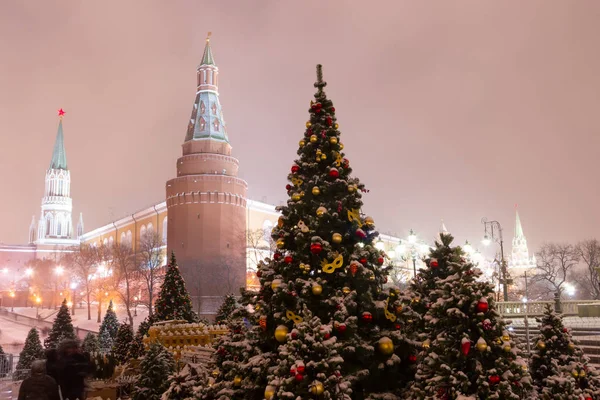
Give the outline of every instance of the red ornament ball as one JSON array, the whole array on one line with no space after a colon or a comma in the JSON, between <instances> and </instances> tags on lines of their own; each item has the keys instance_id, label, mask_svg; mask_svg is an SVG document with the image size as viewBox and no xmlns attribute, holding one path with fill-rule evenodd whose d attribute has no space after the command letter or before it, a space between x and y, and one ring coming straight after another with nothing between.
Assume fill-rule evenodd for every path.
<instances>
[{"instance_id":1,"label":"red ornament ball","mask_svg":"<svg viewBox=\"0 0 600 400\"><path fill-rule=\"evenodd\" d=\"M493 375L489 377L489 380L490 384L495 385L499 383L500 381L500 376L496 375Z\"/></svg>"},{"instance_id":2,"label":"red ornament ball","mask_svg":"<svg viewBox=\"0 0 600 400\"><path fill-rule=\"evenodd\" d=\"M274 253L273 258L276 262L277 261L281 258L281 253L276 252L277 253Z\"/></svg>"},{"instance_id":3,"label":"red ornament ball","mask_svg":"<svg viewBox=\"0 0 600 400\"><path fill-rule=\"evenodd\" d=\"M435 268L439 267L439 264L437 259L431 259L430 262L430 266L431 268Z\"/></svg>"},{"instance_id":4,"label":"red ornament ball","mask_svg":"<svg viewBox=\"0 0 600 400\"><path fill-rule=\"evenodd\" d=\"M328 331L326 334L325 332L324 339L327 340L330 338L330 334Z\"/></svg>"},{"instance_id":5,"label":"red ornament ball","mask_svg":"<svg viewBox=\"0 0 600 400\"><path fill-rule=\"evenodd\" d=\"M292 263L293 259L292 256L288 255L284 257L284 262L288 264Z\"/></svg>"},{"instance_id":6,"label":"red ornament ball","mask_svg":"<svg viewBox=\"0 0 600 400\"><path fill-rule=\"evenodd\" d=\"M256 272L256 275L259 279L262 275L262 272L260 270Z\"/></svg>"},{"instance_id":7,"label":"red ornament ball","mask_svg":"<svg viewBox=\"0 0 600 400\"><path fill-rule=\"evenodd\" d=\"M394 326L396 330L400 330L401 328L401 324L397 323L394 325Z\"/></svg>"},{"instance_id":8,"label":"red ornament ball","mask_svg":"<svg viewBox=\"0 0 600 400\"><path fill-rule=\"evenodd\" d=\"M328 126L331 126L332 124L332 119L329 115L326 119L326 122Z\"/></svg>"},{"instance_id":9,"label":"red ornament ball","mask_svg":"<svg viewBox=\"0 0 600 400\"><path fill-rule=\"evenodd\" d=\"M298 373L298 374L295 375L295 379L297 382L301 382L303 379L303 375Z\"/></svg>"},{"instance_id":10,"label":"red ornament ball","mask_svg":"<svg viewBox=\"0 0 600 400\"><path fill-rule=\"evenodd\" d=\"M417 361L417 356L413 354L410 354L408 360L409 358L409 362L414 363Z\"/></svg>"},{"instance_id":11,"label":"red ornament ball","mask_svg":"<svg viewBox=\"0 0 600 400\"><path fill-rule=\"evenodd\" d=\"M331 112L335 112L335 107L332 106L330 109Z\"/></svg>"},{"instance_id":12,"label":"red ornament ball","mask_svg":"<svg viewBox=\"0 0 600 400\"><path fill-rule=\"evenodd\" d=\"M364 323L365 322L371 322L373 318L372 314L369 312L363 312L361 317Z\"/></svg>"},{"instance_id":13,"label":"red ornament ball","mask_svg":"<svg viewBox=\"0 0 600 400\"><path fill-rule=\"evenodd\" d=\"M312 243L310 247L310 249L311 253L315 254L319 254L322 250L322 245L319 243Z\"/></svg>"},{"instance_id":14,"label":"red ornament ball","mask_svg":"<svg viewBox=\"0 0 600 400\"><path fill-rule=\"evenodd\" d=\"M355 233L360 239L365 239L367 236L365 232L361 229L357 229Z\"/></svg>"},{"instance_id":15,"label":"red ornament ball","mask_svg":"<svg viewBox=\"0 0 600 400\"><path fill-rule=\"evenodd\" d=\"M339 173L337 169L333 168L329 171L329 175L331 178L335 178L339 177Z\"/></svg>"},{"instance_id":16,"label":"red ornament ball","mask_svg":"<svg viewBox=\"0 0 600 400\"><path fill-rule=\"evenodd\" d=\"M292 185L288 184L286 186L286 190L289 191L293 188Z\"/></svg>"},{"instance_id":17,"label":"red ornament ball","mask_svg":"<svg viewBox=\"0 0 600 400\"><path fill-rule=\"evenodd\" d=\"M300 167L297 165L293 165L291 168L291 172L293 173L297 173L299 171Z\"/></svg>"},{"instance_id":18,"label":"red ornament ball","mask_svg":"<svg viewBox=\"0 0 600 400\"><path fill-rule=\"evenodd\" d=\"M298 336L297 332L293 331L291 334L292 339L295 340L296 340Z\"/></svg>"},{"instance_id":19,"label":"red ornament ball","mask_svg":"<svg viewBox=\"0 0 600 400\"><path fill-rule=\"evenodd\" d=\"M367 263L367 259L364 257L359 260L362 265L363 263L363 265Z\"/></svg>"},{"instance_id":20,"label":"red ornament ball","mask_svg":"<svg viewBox=\"0 0 600 400\"><path fill-rule=\"evenodd\" d=\"M305 370L305 366L303 365L298 365L297 370L298 373L300 374L304 374Z\"/></svg>"},{"instance_id":21,"label":"red ornament ball","mask_svg":"<svg viewBox=\"0 0 600 400\"><path fill-rule=\"evenodd\" d=\"M484 313L488 311L489 307L487 300L483 299L477 303L477 310L478 312L482 312Z\"/></svg>"},{"instance_id":22,"label":"red ornament ball","mask_svg":"<svg viewBox=\"0 0 600 400\"><path fill-rule=\"evenodd\" d=\"M568 330L565 326L563 329L564 334L565 333L569 332L568 331Z\"/></svg>"},{"instance_id":23,"label":"red ornament ball","mask_svg":"<svg viewBox=\"0 0 600 400\"><path fill-rule=\"evenodd\" d=\"M290 374L292 375L296 375L296 370L295 366L292 366L290 369Z\"/></svg>"},{"instance_id":24,"label":"red ornament ball","mask_svg":"<svg viewBox=\"0 0 600 400\"><path fill-rule=\"evenodd\" d=\"M342 333L343 334L346 330L347 328L345 324L339 324L337 328L338 332Z\"/></svg>"},{"instance_id":25,"label":"red ornament ball","mask_svg":"<svg viewBox=\"0 0 600 400\"><path fill-rule=\"evenodd\" d=\"M381 265L384 263L384 259L381 255L380 257L378 257L377 262L380 266Z\"/></svg>"}]
</instances>

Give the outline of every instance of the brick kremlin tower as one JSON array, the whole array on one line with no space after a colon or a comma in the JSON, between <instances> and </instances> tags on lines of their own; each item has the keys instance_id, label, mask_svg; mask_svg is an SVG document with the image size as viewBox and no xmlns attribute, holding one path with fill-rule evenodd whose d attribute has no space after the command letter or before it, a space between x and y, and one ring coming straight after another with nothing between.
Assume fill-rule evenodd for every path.
<instances>
[{"instance_id":1,"label":"brick kremlin tower","mask_svg":"<svg viewBox=\"0 0 600 400\"><path fill-rule=\"evenodd\" d=\"M177 161L177 177L166 182L166 202L168 210L168 220L167 251L175 253L181 272L196 309L204 316L212 316L228 293L239 294L240 287L245 287L246 275L246 202L247 182L237 177L239 161L231 155L231 149L218 93L218 68L215 64L208 35L201 64L197 67L197 85L196 96L182 149L183 155Z\"/></svg>"}]
</instances>

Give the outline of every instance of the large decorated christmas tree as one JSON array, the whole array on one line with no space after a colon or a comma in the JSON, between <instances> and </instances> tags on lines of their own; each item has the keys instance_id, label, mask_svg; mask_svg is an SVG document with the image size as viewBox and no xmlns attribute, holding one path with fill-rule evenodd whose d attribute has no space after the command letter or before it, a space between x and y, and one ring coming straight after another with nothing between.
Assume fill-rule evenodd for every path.
<instances>
[{"instance_id":1,"label":"large decorated christmas tree","mask_svg":"<svg viewBox=\"0 0 600 400\"><path fill-rule=\"evenodd\" d=\"M112 300L110 300L106 313L100 327L99 332L98 338L100 351L105 352L111 351L112 347L117 336L117 333L119 329L119 324L117 316L114 310Z\"/></svg>"},{"instance_id":2,"label":"large decorated christmas tree","mask_svg":"<svg viewBox=\"0 0 600 400\"><path fill-rule=\"evenodd\" d=\"M19 360L17 364L16 370L27 370L31 368L31 364L36 360L44 358L44 350L42 346L37 328L31 328L28 334L23 348L19 356Z\"/></svg>"},{"instance_id":3,"label":"large decorated christmas tree","mask_svg":"<svg viewBox=\"0 0 600 400\"><path fill-rule=\"evenodd\" d=\"M547 305L543 317L538 319L541 334L537 339L530 363L533 382L542 399L600 399L600 379L596 370L588 365L588 359L572 337L571 332L563 325L562 316L555 313L551 305Z\"/></svg>"},{"instance_id":4,"label":"large decorated christmas tree","mask_svg":"<svg viewBox=\"0 0 600 400\"><path fill-rule=\"evenodd\" d=\"M334 105L325 95L321 69L318 65L315 99L311 103L305 132L299 143L298 157L292 165L287 190L289 197L286 206L278 207L282 217L271 233L278 249L272 259L260 265L257 273L261 286L259 294L246 298L249 306L242 311L248 315L232 319L232 333L220 341L217 353L217 381L209 388L205 398L251 399L294 399L298 398L349 399L377 398L379 393L389 399L395 398L412 374L414 355L404 336L404 318L411 314L409 303L403 305L403 295L395 289L382 289L387 280L388 268L384 266L385 254L375 248L374 241L377 236L372 218L364 216L361 211L364 186L351 173L350 162L344 155Z\"/></svg>"},{"instance_id":5,"label":"large decorated christmas tree","mask_svg":"<svg viewBox=\"0 0 600 400\"><path fill-rule=\"evenodd\" d=\"M405 397L412 399L435 399L448 400L461 398L514 400L526 398L531 382L526 363L520 356L520 351L506 329L505 323L495 308L493 287L489 283L479 280L482 272L466 259L460 247L451 247L452 235L442 234L434 249L426 260L427 268L419 274L413 288L415 292L413 302L420 304L425 311L423 328L424 336L415 379Z\"/></svg>"},{"instance_id":6,"label":"large decorated christmas tree","mask_svg":"<svg viewBox=\"0 0 600 400\"><path fill-rule=\"evenodd\" d=\"M74 339L76 338L70 313L65 299L63 301L55 319L51 330L48 336L44 341L44 345L46 349L55 349L59 347L60 342L66 339Z\"/></svg>"},{"instance_id":7,"label":"large decorated christmas tree","mask_svg":"<svg viewBox=\"0 0 600 400\"><path fill-rule=\"evenodd\" d=\"M175 320L184 320L190 322L195 322L198 318L192 307L191 299L179 270L174 253L171 253L171 256L162 285L155 304L155 310L152 318L152 322Z\"/></svg>"}]
</instances>

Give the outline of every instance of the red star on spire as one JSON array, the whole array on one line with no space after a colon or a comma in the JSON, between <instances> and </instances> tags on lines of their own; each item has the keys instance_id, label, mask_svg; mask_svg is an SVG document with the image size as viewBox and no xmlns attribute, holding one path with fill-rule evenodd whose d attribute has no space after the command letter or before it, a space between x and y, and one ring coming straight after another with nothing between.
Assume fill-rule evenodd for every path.
<instances>
[{"instance_id":1,"label":"red star on spire","mask_svg":"<svg viewBox=\"0 0 600 400\"><path fill-rule=\"evenodd\" d=\"M58 115L61 119L65 114L66 112L62 109L62 108L58 110Z\"/></svg>"}]
</instances>

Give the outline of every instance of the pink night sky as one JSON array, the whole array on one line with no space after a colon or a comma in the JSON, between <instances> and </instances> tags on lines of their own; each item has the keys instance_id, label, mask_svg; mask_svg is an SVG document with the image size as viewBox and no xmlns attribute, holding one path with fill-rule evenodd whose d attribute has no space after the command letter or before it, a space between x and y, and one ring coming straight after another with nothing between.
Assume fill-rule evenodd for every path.
<instances>
[{"instance_id":1,"label":"pink night sky","mask_svg":"<svg viewBox=\"0 0 600 400\"><path fill-rule=\"evenodd\" d=\"M220 71L220 93L234 155L240 159L240 175L249 182L249 197L276 204L285 199L286 178L307 120L317 63L323 63L328 95L334 100L346 153L356 174L369 188L363 211L373 216L381 232L394 232L405 237L411 227L427 240L433 239L442 218L461 244L466 239L477 242L483 233L482 216L501 221L508 242L514 227L514 203L518 204L531 251L545 241L574 241L600 235L597 228L599 216L598 153L600 146L600 1L392 1L370 2L348 1L46 1L5 1L0 3L0 92L2 205L1 242L25 244L32 214L39 218L40 204L58 122L57 109L65 108L64 130L74 203L74 222L83 211L87 231L165 199L165 181L174 176L195 94L195 68L201 58L207 31L212 31L213 52Z\"/></svg>"}]
</instances>

